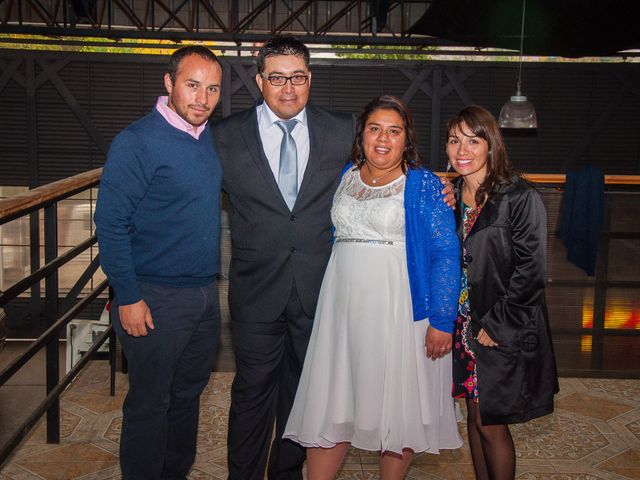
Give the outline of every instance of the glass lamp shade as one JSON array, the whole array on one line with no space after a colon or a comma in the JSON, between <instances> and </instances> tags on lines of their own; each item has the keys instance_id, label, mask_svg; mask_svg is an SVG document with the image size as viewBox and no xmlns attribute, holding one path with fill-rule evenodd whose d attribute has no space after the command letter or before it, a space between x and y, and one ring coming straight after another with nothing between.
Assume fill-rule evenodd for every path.
<instances>
[{"instance_id":1,"label":"glass lamp shade","mask_svg":"<svg viewBox=\"0 0 640 480\"><path fill-rule=\"evenodd\" d=\"M523 129L530 128L534 129L537 128L537 118L535 110L532 103L528 101L526 96L519 93L510 97L510 100L505 103L500 112L498 121L501 128L508 128Z\"/></svg>"}]
</instances>

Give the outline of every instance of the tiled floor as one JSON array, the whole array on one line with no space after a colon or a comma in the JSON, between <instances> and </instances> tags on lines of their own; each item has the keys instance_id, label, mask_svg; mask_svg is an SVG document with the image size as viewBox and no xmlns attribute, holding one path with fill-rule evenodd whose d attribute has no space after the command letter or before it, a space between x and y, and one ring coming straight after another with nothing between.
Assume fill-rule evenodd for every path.
<instances>
[{"instance_id":1,"label":"tiled floor","mask_svg":"<svg viewBox=\"0 0 640 480\"><path fill-rule=\"evenodd\" d=\"M640 479L640 380L584 379L562 378L560 394L556 397L556 414L512 428L518 454L517 479L564 479L605 480ZM119 374L117 381L117 396L108 396L108 367L106 362L97 361L90 364L62 398L62 439L60 445L47 445L44 441L44 424L39 425L0 472L0 480L27 480L36 479L55 480L78 479L91 480L120 478L117 453L121 419L121 406L126 387L126 377ZM225 443L229 390L234 373L214 373L202 399L198 453L190 480L226 478L226 454ZM466 445L461 448L436 455L422 454L415 457L407 478L412 479L474 479L469 451ZM363 480L377 478L377 454L352 449L338 478ZM464 438L464 423L460 426Z\"/></svg>"}]
</instances>

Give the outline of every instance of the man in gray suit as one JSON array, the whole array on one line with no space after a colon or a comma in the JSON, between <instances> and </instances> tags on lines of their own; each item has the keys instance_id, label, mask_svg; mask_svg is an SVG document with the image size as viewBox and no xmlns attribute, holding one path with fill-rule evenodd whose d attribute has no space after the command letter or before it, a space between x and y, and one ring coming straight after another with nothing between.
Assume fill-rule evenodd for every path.
<instances>
[{"instance_id":1,"label":"man in gray suit","mask_svg":"<svg viewBox=\"0 0 640 480\"><path fill-rule=\"evenodd\" d=\"M230 201L232 250L230 270L229 303L237 372L232 386L228 439L229 480L262 480L270 451L268 474L270 479L301 479L305 452L301 446L282 437L295 395L311 331L319 291L332 246L331 204L343 168L349 159L355 131L355 123L352 114L333 112L307 103L312 77L309 67L309 51L303 43L291 36L276 36L264 44L258 55L256 81L265 101L259 105L226 118L213 125L213 138L223 166L223 187ZM270 449L274 419L276 423L275 436Z\"/></svg>"},{"instance_id":2,"label":"man in gray suit","mask_svg":"<svg viewBox=\"0 0 640 480\"><path fill-rule=\"evenodd\" d=\"M223 167L223 188L228 195L231 207L232 256L230 270L229 303L237 372L232 386L228 441L229 479L243 480L263 478L276 418L276 429L269 462L269 478L302 478L301 470L305 452L299 445L281 438L295 395L311 330L320 286L332 245L331 203L342 169L348 160L355 131L355 122L351 114L333 112L307 104L312 76L309 67L309 51L303 43L291 36L279 36L268 41L259 52L257 82L265 101L257 106L226 118L213 126L214 141ZM295 145L297 169L293 195L290 186L283 187L279 169L283 141L290 135ZM288 127L281 127L283 120L296 120Z\"/></svg>"}]
</instances>

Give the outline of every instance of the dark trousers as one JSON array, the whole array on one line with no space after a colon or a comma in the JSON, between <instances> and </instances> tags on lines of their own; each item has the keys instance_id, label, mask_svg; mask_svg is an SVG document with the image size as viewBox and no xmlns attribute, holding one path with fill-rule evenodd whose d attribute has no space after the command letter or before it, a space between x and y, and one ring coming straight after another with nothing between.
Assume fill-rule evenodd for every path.
<instances>
[{"instance_id":1,"label":"dark trousers","mask_svg":"<svg viewBox=\"0 0 640 480\"><path fill-rule=\"evenodd\" d=\"M294 288L284 311L277 319L237 319L232 317L232 333L236 362L236 375L232 384L228 439L228 463L230 480L263 480L273 432L274 418L276 423L275 437L271 446L268 473L269 480L302 479L302 468L305 458L305 449L298 444L282 438L298 385L314 319L305 315Z\"/></svg>"},{"instance_id":2,"label":"dark trousers","mask_svg":"<svg viewBox=\"0 0 640 480\"><path fill-rule=\"evenodd\" d=\"M147 336L134 338L125 333L119 320L117 299L112 307L113 324L128 362L129 388L123 407L123 418L120 448L120 461L123 479L128 480L185 479L195 459L200 395L208 382L220 333L220 316L217 284L199 288L179 288L145 284L140 285L142 295L152 313L155 329L149 331Z\"/></svg>"}]
</instances>

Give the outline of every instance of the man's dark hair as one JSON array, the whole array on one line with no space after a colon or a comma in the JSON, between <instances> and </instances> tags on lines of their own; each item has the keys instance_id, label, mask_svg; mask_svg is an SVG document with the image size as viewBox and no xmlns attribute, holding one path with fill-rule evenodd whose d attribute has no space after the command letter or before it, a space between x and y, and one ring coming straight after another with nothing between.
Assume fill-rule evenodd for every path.
<instances>
[{"instance_id":1,"label":"man's dark hair","mask_svg":"<svg viewBox=\"0 0 640 480\"><path fill-rule=\"evenodd\" d=\"M294 36L290 35L278 35L268 40L259 50L257 58L257 63L258 73L260 74L264 73L265 61L268 57L283 55L293 55L301 57L304 61L306 67L308 70L310 58L309 51L305 44Z\"/></svg>"},{"instance_id":2,"label":"man's dark hair","mask_svg":"<svg viewBox=\"0 0 640 480\"><path fill-rule=\"evenodd\" d=\"M191 46L186 46L174 51L170 58L168 68L168 72L170 76L172 84L175 84L176 78L180 63L184 58L190 55L197 55L206 60L220 64L220 63L216 55L207 47L196 45L189 45Z\"/></svg>"}]
</instances>

